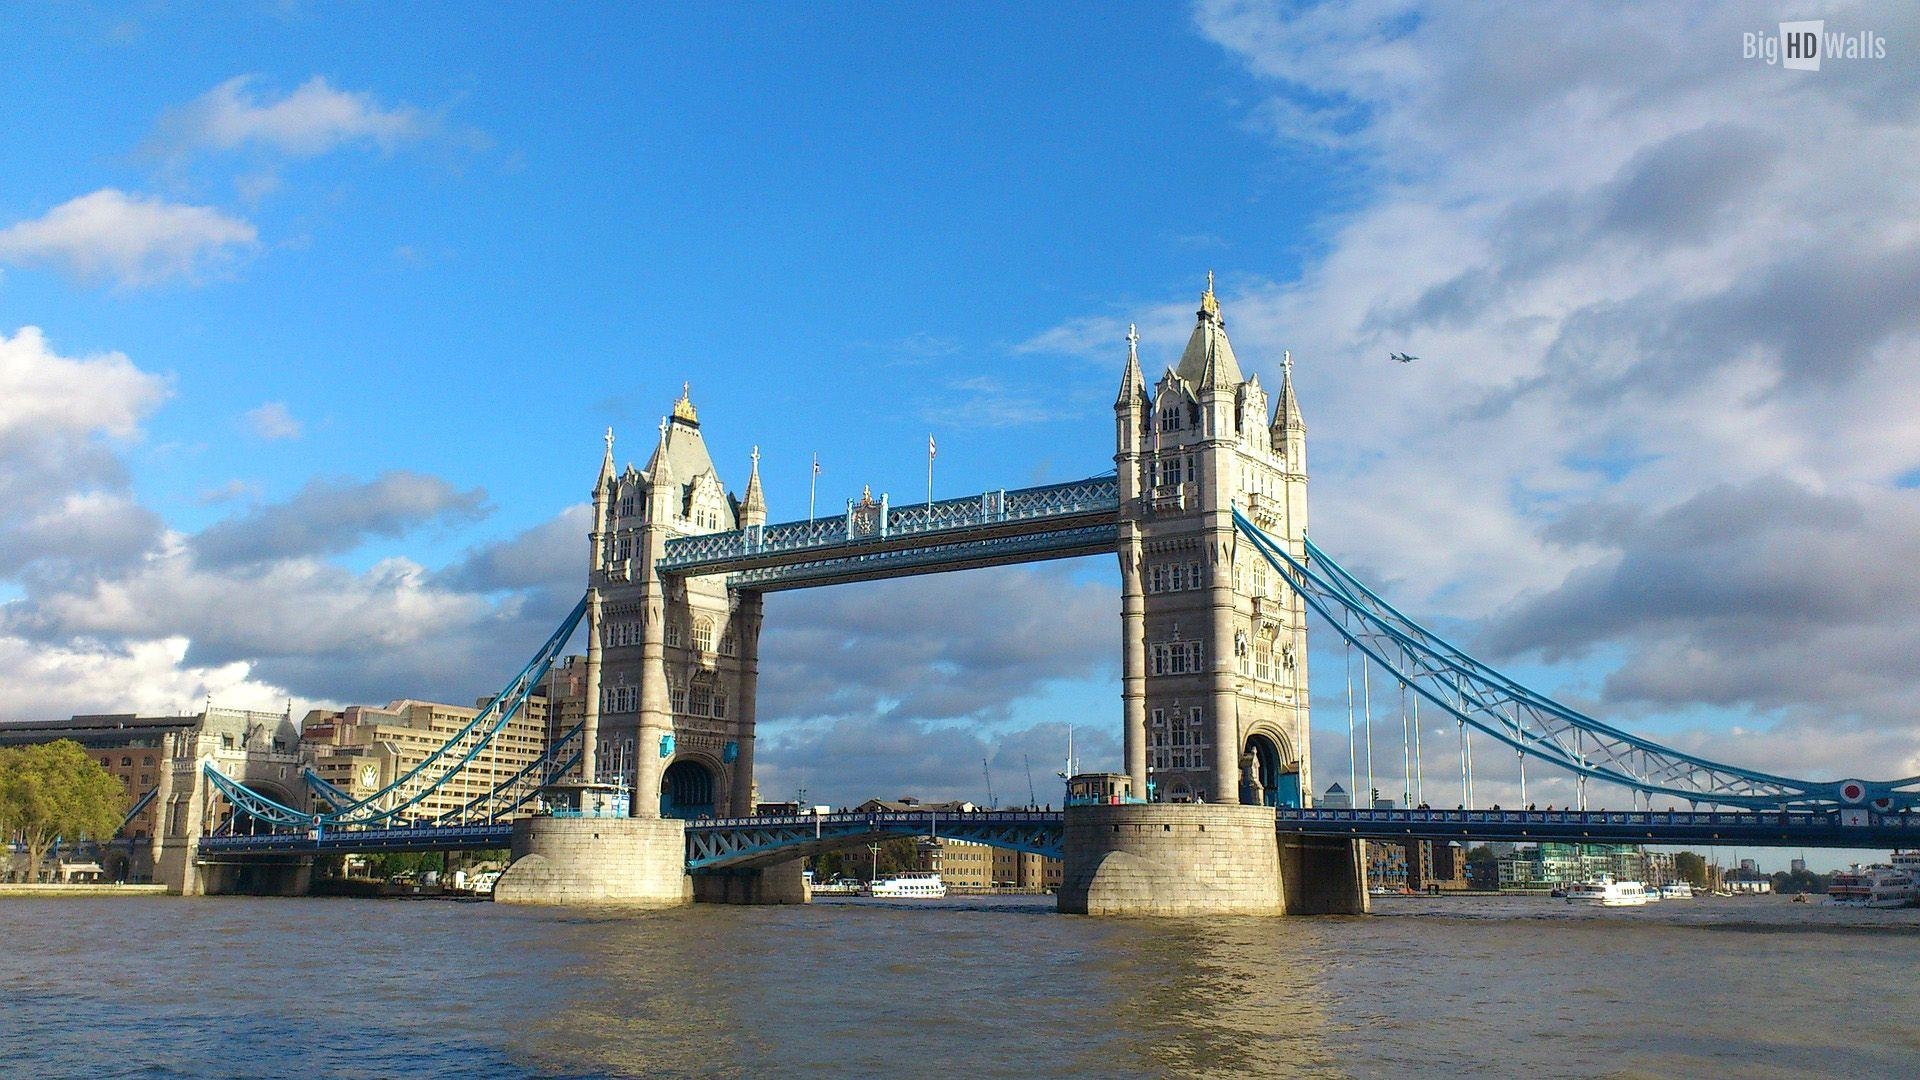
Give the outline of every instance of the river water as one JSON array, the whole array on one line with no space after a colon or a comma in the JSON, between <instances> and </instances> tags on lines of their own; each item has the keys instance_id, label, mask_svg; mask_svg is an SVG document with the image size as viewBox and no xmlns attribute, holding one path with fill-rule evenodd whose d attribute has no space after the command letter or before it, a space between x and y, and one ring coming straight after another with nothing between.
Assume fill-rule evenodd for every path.
<instances>
[{"instance_id":1,"label":"river water","mask_svg":"<svg viewBox=\"0 0 1920 1080\"><path fill-rule=\"evenodd\" d=\"M1537 898L1386 899L1369 918L1118 920L1056 916L1049 898L821 902L803 908L701 906L644 914L401 900L125 898L0 901L0 1075L37 1077L952 1076L1833 1076L1896 1077L1920 1075L1920 911L1847 911L1768 898L1673 901L1642 909L1589 909Z\"/></svg>"}]
</instances>

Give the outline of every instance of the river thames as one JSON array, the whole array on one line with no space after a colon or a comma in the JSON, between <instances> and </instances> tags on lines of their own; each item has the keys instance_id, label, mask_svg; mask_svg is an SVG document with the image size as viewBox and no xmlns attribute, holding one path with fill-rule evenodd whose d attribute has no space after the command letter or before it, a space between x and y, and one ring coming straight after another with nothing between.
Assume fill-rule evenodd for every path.
<instances>
[{"instance_id":1,"label":"river thames","mask_svg":"<svg viewBox=\"0 0 1920 1080\"><path fill-rule=\"evenodd\" d=\"M1689 900L1639 909L1586 909L1534 898L1387 899L1367 918L1108 920L1054 915L1050 898L819 902L808 908L693 907L641 915L429 901L127 898L0 901L0 1073L32 1077L993 1076L1904 1076L1920 1057L1920 911L1845 911L1769 898Z\"/></svg>"}]
</instances>

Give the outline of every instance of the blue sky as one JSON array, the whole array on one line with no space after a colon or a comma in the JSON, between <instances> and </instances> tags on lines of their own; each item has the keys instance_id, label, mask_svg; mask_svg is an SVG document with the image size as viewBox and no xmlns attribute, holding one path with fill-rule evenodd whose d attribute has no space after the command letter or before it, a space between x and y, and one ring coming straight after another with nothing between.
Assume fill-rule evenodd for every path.
<instances>
[{"instance_id":1,"label":"blue sky","mask_svg":"<svg viewBox=\"0 0 1920 1080\"><path fill-rule=\"evenodd\" d=\"M1700 7L1677 16L1585 5L1483 9L1382 2L1332 7L1236 3L1108 8L552 10L535 6L46 6L0 14L13 54L0 82L0 526L0 717L232 704L477 697L517 665L581 584L583 501L606 425L642 460L657 418L688 380L725 481L738 488L758 444L774 518L804 515L809 454L821 453L823 506L872 487L917 498L933 432L942 494L1086 475L1111 467L1111 401L1129 321L1151 370L1174 358L1210 268L1242 361L1270 384L1290 347L1311 433L1315 537L1402 603L1591 710L1723 757L1805 776L1920 774L1914 702L1920 524L1917 334L1920 330L1920 118L1910 9L1824 4L1828 26L1880 32L1890 54L1803 74L1740 58L1740 34L1806 12ZM872 793L976 796L983 754L1020 789L1023 760L1053 762L1071 720L1096 757L1116 742L1114 581L1104 560L780 597L770 603L762 785L848 802ZM1345 736L1315 735L1321 779L1345 771Z\"/></svg>"}]
</instances>

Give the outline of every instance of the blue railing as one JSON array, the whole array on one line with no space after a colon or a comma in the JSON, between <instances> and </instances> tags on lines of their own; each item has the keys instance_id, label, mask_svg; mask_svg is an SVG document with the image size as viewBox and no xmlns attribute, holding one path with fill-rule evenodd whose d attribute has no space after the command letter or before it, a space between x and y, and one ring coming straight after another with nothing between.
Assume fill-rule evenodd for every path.
<instances>
[{"instance_id":1,"label":"blue railing","mask_svg":"<svg viewBox=\"0 0 1920 1080\"><path fill-rule=\"evenodd\" d=\"M873 504L850 503L844 515L667 540L657 568L669 572L686 572L766 557L820 552L823 556L835 549L919 536L936 540L943 534L962 534L971 530L1118 511L1117 479L1110 475L1033 488L991 491L961 498L891 507L885 497Z\"/></svg>"}]
</instances>

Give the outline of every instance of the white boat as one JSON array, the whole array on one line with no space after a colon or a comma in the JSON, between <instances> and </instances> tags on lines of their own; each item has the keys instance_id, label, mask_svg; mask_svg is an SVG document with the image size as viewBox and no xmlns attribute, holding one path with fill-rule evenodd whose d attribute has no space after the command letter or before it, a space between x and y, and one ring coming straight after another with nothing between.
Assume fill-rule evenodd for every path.
<instances>
[{"instance_id":1,"label":"white boat","mask_svg":"<svg viewBox=\"0 0 1920 1080\"><path fill-rule=\"evenodd\" d=\"M1912 872L1886 865L1863 866L1856 864L1847 870L1835 872L1830 884L1828 904L1836 906L1874 908L1899 908L1911 906L1920 901L1920 886Z\"/></svg>"},{"instance_id":2,"label":"white boat","mask_svg":"<svg viewBox=\"0 0 1920 1080\"><path fill-rule=\"evenodd\" d=\"M1636 881L1614 881L1610 879L1580 882L1568 886L1567 898L1570 903L1583 903L1599 906L1644 906L1648 901L1648 894L1643 884Z\"/></svg>"},{"instance_id":3,"label":"white boat","mask_svg":"<svg viewBox=\"0 0 1920 1080\"><path fill-rule=\"evenodd\" d=\"M946 895L946 887L937 872L906 872L877 880L871 886L870 895L877 898L940 898Z\"/></svg>"},{"instance_id":4,"label":"white boat","mask_svg":"<svg viewBox=\"0 0 1920 1080\"><path fill-rule=\"evenodd\" d=\"M1694 895L1690 883L1682 881L1667 883L1658 888L1658 897L1663 900L1676 899L1692 899Z\"/></svg>"}]
</instances>

